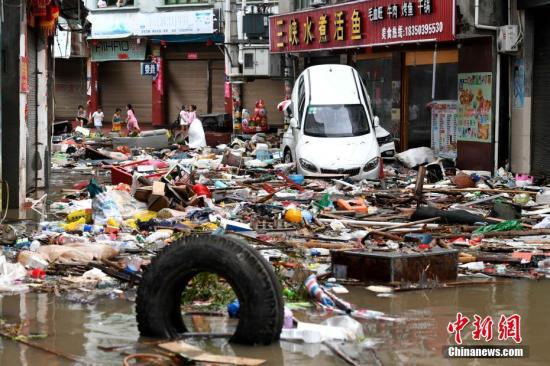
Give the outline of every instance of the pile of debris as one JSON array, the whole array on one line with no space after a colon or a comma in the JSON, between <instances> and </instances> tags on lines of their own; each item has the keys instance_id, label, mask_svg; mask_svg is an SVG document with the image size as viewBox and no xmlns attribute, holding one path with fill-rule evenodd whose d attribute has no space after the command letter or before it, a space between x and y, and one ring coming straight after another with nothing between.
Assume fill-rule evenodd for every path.
<instances>
[{"instance_id":1,"label":"pile of debris","mask_svg":"<svg viewBox=\"0 0 550 366\"><path fill-rule=\"evenodd\" d=\"M77 289L124 289L140 282L142 271L159 251L179 239L199 234L231 235L243 238L273 265L280 279L287 304L298 303L309 297L319 309L329 309L337 314L353 314L360 319L393 319L381 313L355 308L337 296L347 292L346 286L363 286L384 296L389 292L430 288L494 283L489 277L541 279L550 275L550 188L534 184L534 177L512 174L501 168L495 177L486 172L458 171L449 160L437 160L429 148L413 149L397 155L395 162L385 162L383 180L354 182L344 175L331 179L311 179L294 173L295 164L282 162L277 135L257 134L249 141L235 141L230 145L191 151L177 144L155 149L122 145L111 148L98 148L72 137L60 140L53 159L54 172L96 172L93 179L77 183L49 206L47 217L34 232L18 233L4 243L4 256L0 257L0 291L19 291L29 288L38 291L65 291ZM304 322L296 328L290 312L282 338L323 342L332 333Z\"/></svg>"}]
</instances>

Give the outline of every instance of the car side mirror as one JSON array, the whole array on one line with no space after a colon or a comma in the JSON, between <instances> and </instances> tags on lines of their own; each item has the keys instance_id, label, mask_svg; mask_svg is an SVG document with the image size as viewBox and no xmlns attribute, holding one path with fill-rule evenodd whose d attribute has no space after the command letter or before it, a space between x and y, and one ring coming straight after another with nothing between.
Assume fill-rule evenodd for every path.
<instances>
[{"instance_id":1,"label":"car side mirror","mask_svg":"<svg viewBox=\"0 0 550 366\"><path fill-rule=\"evenodd\" d=\"M380 125L380 120L378 116L374 116L373 120L374 124L375 127L379 127Z\"/></svg>"},{"instance_id":2,"label":"car side mirror","mask_svg":"<svg viewBox=\"0 0 550 366\"><path fill-rule=\"evenodd\" d=\"M289 124L291 128L294 128L292 129L298 128L298 120L297 122L296 118L292 117Z\"/></svg>"}]
</instances>

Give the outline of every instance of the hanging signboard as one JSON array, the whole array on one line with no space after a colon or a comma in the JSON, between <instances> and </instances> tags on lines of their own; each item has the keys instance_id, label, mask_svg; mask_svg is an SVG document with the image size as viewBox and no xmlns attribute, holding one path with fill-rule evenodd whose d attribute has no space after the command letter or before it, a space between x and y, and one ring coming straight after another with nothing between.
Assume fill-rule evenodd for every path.
<instances>
[{"instance_id":1,"label":"hanging signboard","mask_svg":"<svg viewBox=\"0 0 550 366\"><path fill-rule=\"evenodd\" d=\"M22 56L20 58L20 92L23 93L29 93L29 89L28 68L28 57Z\"/></svg>"},{"instance_id":2,"label":"hanging signboard","mask_svg":"<svg viewBox=\"0 0 550 366\"><path fill-rule=\"evenodd\" d=\"M183 11L151 13L94 13L89 15L88 19L92 25L91 32L91 39L100 39L121 38L133 36L178 35L193 34L210 34L214 33L214 17L213 8L193 11Z\"/></svg>"},{"instance_id":3,"label":"hanging signboard","mask_svg":"<svg viewBox=\"0 0 550 366\"><path fill-rule=\"evenodd\" d=\"M434 41L440 42L453 40L455 35L455 0L421 0L398 2L391 0L365 0L274 16L270 17L270 49L271 53L284 52L307 52L326 49L369 47L385 45Z\"/></svg>"},{"instance_id":4,"label":"hanging signboard","mask_svg":"<svg viewBox=\"0 0 550 366\"><path fill-rule=\"evenodd\" d=\"M141 74L143 76L156 76L158 72L157 65L156 63L150 62L143 62L140 64Z\"/></svg>"},{"instance_id":5,"label":"hanging signboard","mask_svg":"<svg viewBox=\"0 0 550 366\"><path fill-rule=\"evenodd\" d=\"M436 156L444 158L456 159L457 155L456 126L457 127L457 100L444 100L442 101L434 101L431 105L431 124L432 128L431 137L431 146Z\"/></svg>"},{"instance_id":6,"label":"hanging signboard","mask_svg":"<svg viewBox=\"0 0 550 366\"><path fill-rule=\"evenodd\" d=\"M136 39L132 39L113 40L98 40L92 41L90 45L92 61L96 62L122 60L144 60L146 55L146 42L142 42L138 43Z\"/></svg>"},{"instance_id":7,"label":"hanging signboard","mask_svg":"<svg viewBox=\"0 0 550 366\"><path fill-rule=\"evenodd\" d=\"M492 123L492 73L488 72L483 72L479 73L462 73L458 74L458 109L457 132L458 140L490 143L492 139L491 127Z\"/></svg>"}]
</instances>

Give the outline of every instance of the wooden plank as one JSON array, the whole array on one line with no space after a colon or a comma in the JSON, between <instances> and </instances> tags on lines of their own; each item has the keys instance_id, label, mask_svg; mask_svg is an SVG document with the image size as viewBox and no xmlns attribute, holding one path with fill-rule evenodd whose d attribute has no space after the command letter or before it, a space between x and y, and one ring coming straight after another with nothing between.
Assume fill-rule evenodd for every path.
<instances>
[{"instance_id":1,"label":"wooden plank","mask_svg":"<svg viewBox=\"0 0 550 366\"><path fill-rule=\"evenodd\" d=\"M180 354L187 358L196 362L206 362L224 364L248 366L255 366L264 364L266 360L242 357L235 356L217 355L206 352L199 348L182 341L177 341L160 344L158 346L173 353Z\"/></svg>"},{"instance_id":2,"label":"wooden plank","mask_svg":"<svg viewBox=\"0 0 550 366\"><path fill-rule=\"evenodd\" d=\"M208 362L215 363L236 365L251 366L255 366L264 364L267 360L248 358L232 356L217 355L206 353L200 355L192 358L195 362Z\"/></svg>"}]
</instances>

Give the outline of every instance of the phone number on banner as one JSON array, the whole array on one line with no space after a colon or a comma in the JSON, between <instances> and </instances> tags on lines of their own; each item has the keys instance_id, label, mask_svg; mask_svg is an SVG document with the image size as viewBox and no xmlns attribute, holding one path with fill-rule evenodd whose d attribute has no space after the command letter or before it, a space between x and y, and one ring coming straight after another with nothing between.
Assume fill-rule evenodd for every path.
<instances>
[{"instance_id":1,"label":"phone number on banner","mask_svg":"<svg viewBox=\"0 0 550 366\"><path fill-rule=\"evenodd\" d=\"M405 36L410 37L408 36L426 35L439 33L443 32L443 22L439 22L435 23L425 24L420 25L408 26L405 27Z\"/></svg>"}]
</instances>

